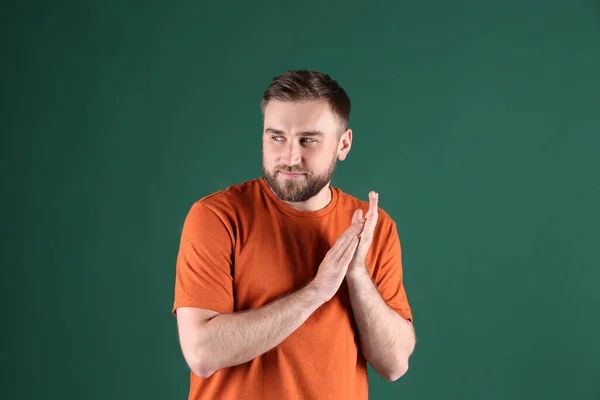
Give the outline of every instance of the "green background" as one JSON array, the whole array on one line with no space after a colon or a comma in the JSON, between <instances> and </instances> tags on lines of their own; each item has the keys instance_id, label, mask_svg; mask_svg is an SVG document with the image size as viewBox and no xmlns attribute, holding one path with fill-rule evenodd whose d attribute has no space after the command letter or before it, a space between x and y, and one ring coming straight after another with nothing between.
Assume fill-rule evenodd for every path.
<instances>
[{"instance_id":1,"label":"green background","mask_svg":"<svg viewBox=\"0 0 600 400\"><path fill-rule=\"evenodd\" d=\"M4 2L2 14L2 291L4 310L2 333L2 399L185 399L188 391L188 371L179 349L172 306L175 259L183 220L192 203L203 196L260 175L261 119L259 101L271 78L287 69L306 68L328 72L346 88L353 102L354 144L348 159L340 164L333 185L365 200L370 189L380 192L380 205L397 221L404 252L405 284L414 313L418 342L408 373L395 383L386 382L370 371L370 399L600 399L600 265L598 255L600 188L600 2L568 1L280 2L89 2L72 0L53 2Z\"/></svg>"}]
</instances>

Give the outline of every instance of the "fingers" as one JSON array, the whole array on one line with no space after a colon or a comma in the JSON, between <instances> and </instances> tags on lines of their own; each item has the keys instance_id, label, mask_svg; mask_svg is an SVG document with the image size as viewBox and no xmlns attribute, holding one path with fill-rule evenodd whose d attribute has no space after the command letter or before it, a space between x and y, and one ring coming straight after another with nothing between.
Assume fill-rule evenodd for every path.
<instances>
[{"instance_id":1,"label":"fingers","mask_svg":"<svg viewBox=\"0 0 600 400\"><path fill-rule=\"evenodd\" d=\"M371 191L369 194L369 209L367 213L367 219L371 216L375 215L375 217L378 213L378 193Z\"/></svg>"},{"instance_id":2,"label":"fingers","mask_svg":"<svg viewBox=\"0 0 600 400\"><path fill-rule=\"evenodd\" d=\"M363 230L366 223L366 221L364 218L360 218L353 224L350 227L342 236L342 240L344 244L344 248L349 245L353 238L358 236Z\"/></svg>"},{"instance_id":3,"label":"fingers","mask_svg":"<svg viewBox=\"0 0 600 400\"><path fill-rule=\"evenodd\" d=\"M369 209L366 215L366 220L364 228L360 236L360 242L356 251L356 259L359 260L365 261L368 252L371 245L378 218L378 194L373 191L369 193Z\"/></svg>"},{"instance_id":4,"label":"fingers","mask_svg":"<svg viewBox=\"0 0 600 400\"><path fill-rule=\"evenodd\" d=\"M358 219L362 218L362 210L360 209L356 209L354 213L352 219L352 223L355 223Z\"/></svg>"},{"instance_id":5,"label":"fingers","mask_svg":"<svg viewBox=\"0 0 600 400\"><path fill-rule=\"evenodd\" d=\"M378 194L372 190L369 194L369 208L364 218L362 209L355 210L352 217L352 224L336 242L331 250L332 256L334 260L339 260L344 257L351 248L353 253L356 248L364 248L361 253L366 252L370 246L374 230L378 217ZM355 247L353 242L355 238L359 239Z\"/></svg>"},{"instance_id":6,"label":"fingers","mask_svg":"<svg viewBox=\"0 0 600 400\"><path fill-rule=\"evenodd\" d=\"M362 242L366 239L371 240L374 232L378 217L378 193L371 191L369 194L369 209L367 213L366 218L365 228L361 236Z\"/></svg>"},{"instance_id":7,"label":"fingers","mask_svg":"<svg viewBox=\"0 0 600 400\"><path fill-rule=\"evenodd\" d=\"M340 260L340 264L344 266L344 268L347 268L354 255L356 250L359 243L359 239L357 236L353 238L345 252L343 254Z\"/></svg>"},{"instance_id":8,"label":"fingers","mask_svg":"<svg viewBox=\"0 0 600 400\"><path fill-rule=\"evenodd\" d=\"M338 239L334 245L331 250L333 254L332 255L336 261L339 260L350 245L353 239L358 237L358 236L363 229L365 224L365 218L360 218L350 226L342 236Z\"/></svg>"},{"instance_id":9,"label":"fingers","mask_svg":"<svg viewBox=\"0 0 600 400\"><path fill-rule=\"evenodd\" d=\"M366 232L369 227L374 230L374 226L378 217L378 193L371 191L369 194L369 207L367 212L365 216L366 222L365 229L359 236L361 239L365 234L365 230ZM363 212L360 208L353 213L352 223L356 221L354 220L361 218Z\"/></svg>"}]
</instances>

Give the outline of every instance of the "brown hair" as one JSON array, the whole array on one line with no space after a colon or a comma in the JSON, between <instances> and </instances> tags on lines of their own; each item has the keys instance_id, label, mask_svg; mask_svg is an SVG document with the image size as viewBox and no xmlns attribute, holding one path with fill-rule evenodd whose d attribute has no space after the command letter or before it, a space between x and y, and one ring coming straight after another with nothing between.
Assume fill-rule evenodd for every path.
<instances>
[{"instance_id":1,"label":"brown hair","mask_svg":"<svg viewBox=\"0 0 600 400\"><path fill-rule=\"evenodd\" d=\"M263 115L266 106L270 100L275 99L283 101L299 101L322 100L327 101L333 112L341 121L345 131L347 128L350 115L351 102L345 90L334 80L328 75L317 71L305 70L291 70L283 73L273 78L268 88L264 93L261 103L261 108Z\"/></svg>"}]
</instances>

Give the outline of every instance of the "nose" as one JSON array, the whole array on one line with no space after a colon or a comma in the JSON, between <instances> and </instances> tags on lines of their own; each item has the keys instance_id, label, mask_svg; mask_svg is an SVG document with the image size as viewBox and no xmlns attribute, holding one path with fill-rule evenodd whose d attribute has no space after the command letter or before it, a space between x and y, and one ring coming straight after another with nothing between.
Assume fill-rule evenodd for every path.
<instances>
[{"instance_id":1,"label":"nose","mask_svg":"<svg viewBox=\"0 0 600 400\"><path fill-rule=\"evenodd\" d=\"M283 159L282 161L287 165L292 166L299 164L301 160L301 148L300 144L295 141L290 140L284 150Z\"/></svg>"}]
</instances>

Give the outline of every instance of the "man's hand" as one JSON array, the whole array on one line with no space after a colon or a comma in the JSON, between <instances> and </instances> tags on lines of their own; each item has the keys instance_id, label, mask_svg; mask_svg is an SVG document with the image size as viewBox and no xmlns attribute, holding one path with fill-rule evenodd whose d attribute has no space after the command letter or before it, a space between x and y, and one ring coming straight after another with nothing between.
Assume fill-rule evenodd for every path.
<instances>
[{"instance_id":1,"label":"man's hand","mask_svg":"<svg viewBox=\"0 0 600 400\"><path fill-rule=\"evenodd\" d=\"M371 245L378 216L378 193L371 191L369 194L369 208L365 217L366 221L364 225L364 229L359 236L360 240L353 258L348 269L347 275L351 276L353 274L363 272L366 270L366 260L368 251ZM352 221L353 223L362 217L362 210L359 209L354 213Z\"/></svg>"},{"instance_id":2,"label":"man's hand","mask_svg":"<svg viewBox=\"0 0 600 400\"><path fill-rule=\"evenodd\" d=\"M327 253L320 265L317 273L311 285L315 287L322 298L322 302L327 302L335 295L346 275L347 270L350 263L359 243L359 237L365 225L365 220L356 216L360 213L355 212L352 225L340 236L332 248Z\"/></svg>"},{"instance_id":3,"label":"man's hand","mask_svg":"<svg viewBox=\"0 0 600 400\"><path fill-rule=\"evenodd\" d=\"M379 375L388 380L393 381L405 374L408 368L408 360L415 346L415 337L412 324L401 316L386 303L372 278L366 265L367 254L371 245L378 217L378 195L374 192L369 192L369 207L366 218L364 229L360 236L360 241L346 276L352 309L363 354ZM354 213L353 220L362 216L361 210ZM390 266L390 268L400 268L400 264ZM388 247L394 243L387 243Z\"/></svg>"}]
</instances>

